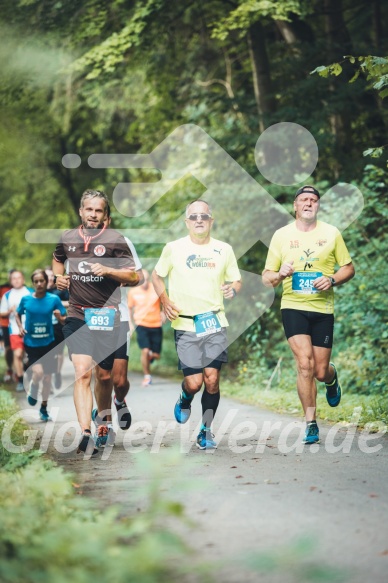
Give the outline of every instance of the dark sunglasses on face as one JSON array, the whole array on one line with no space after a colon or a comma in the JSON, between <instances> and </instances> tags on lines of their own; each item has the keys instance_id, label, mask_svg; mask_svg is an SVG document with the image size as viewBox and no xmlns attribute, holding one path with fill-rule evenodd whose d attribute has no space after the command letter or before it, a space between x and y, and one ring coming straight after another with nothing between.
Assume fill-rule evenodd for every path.
<instances>
[{"instance_id":1,"label":"dark sunglasses on face","mask_svg":"<svg viewBox=\"0 0 388 583\"><path fill-rule=\"evenodd\" d=\"M191 214L188 216L188 220L193 221L207 221L211 219L212 218L211 215L203 213L200 213L196 214Z\"/></svg>"}]
</instances>

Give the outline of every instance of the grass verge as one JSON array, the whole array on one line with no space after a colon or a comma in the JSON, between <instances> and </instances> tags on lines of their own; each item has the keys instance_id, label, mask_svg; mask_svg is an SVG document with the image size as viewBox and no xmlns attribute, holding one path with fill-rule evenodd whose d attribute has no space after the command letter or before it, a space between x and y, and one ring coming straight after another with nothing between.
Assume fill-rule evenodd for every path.
<instances>
[{"instance_id":1,"label":"grass verge","mask_svg":"<svg viewBox=\"0 0 388 583\"><path fill-rule=\"evenodd\" d=\"M381 430L381 423L388 427L388 403L386 398L372 395L357 395L346 391L346 386L343 393L340 405L334 409L327 404L325 396L325 386L319 382L318 395L317 418L332 423L340 422L345 424L357 422L357 426L361 429L367 425L371 432ZM245 403L265 408L279 413L298 417L303 416L302 408L297 392L296 387L289 383L282 381L280 385L265 389L265 383L252 379L250 383L245 377L240 380L222 381L222 394ZM269 378L269 373L263 378ZM295 384L295 377L293 383Z\"/></svg>"}]
</instances>

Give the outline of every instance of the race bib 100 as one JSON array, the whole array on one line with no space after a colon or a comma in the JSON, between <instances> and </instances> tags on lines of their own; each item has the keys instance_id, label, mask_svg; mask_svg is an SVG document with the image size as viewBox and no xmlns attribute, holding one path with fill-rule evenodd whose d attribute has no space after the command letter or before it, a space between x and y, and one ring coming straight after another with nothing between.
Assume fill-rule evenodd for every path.
<instances>
[{"instance_id":1,"label":"race bib 100","mask_svg":"<svg viewBox=\"0 0 388 583\"><path fill-rule=\"evenodd\" d=\"M216 314L213 312L209 312L200 314L193 317L195 328L196 337L200 337L212 334L221 331L221 325Z\"/></svg>"}]
</instances>

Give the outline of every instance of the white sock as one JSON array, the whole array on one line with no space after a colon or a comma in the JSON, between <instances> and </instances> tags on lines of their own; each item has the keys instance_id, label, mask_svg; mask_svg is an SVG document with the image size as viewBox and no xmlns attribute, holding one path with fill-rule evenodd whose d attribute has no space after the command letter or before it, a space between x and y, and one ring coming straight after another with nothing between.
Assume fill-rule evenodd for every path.
<instances>
[{"instance_id":1,"label":"white sock","mask_svg":"<svg viewBox=\"0 0 388 583\"><path fill-rule=\"evenodd\" d=\"M95 418L95 421L97 425L106 425L106 421L105 421L97 414Z\"/></svg>"}]
</instances>

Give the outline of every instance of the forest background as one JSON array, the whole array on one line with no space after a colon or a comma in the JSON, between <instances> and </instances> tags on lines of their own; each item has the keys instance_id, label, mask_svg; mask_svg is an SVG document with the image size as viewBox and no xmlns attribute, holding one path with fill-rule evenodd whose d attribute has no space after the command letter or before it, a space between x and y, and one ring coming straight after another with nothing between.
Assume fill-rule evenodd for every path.
<instances>
[{"instance_id":1,"label":"forest background","mask_svg":"<svg viewBox=\"0 0 388 583\"><path fill-rule=\"evenodd\" d=\"M388 119L384 98L388 92L388 39L383 33L388 25L388 4L378 0L232 0L228 1L126 0L2 0L0 15L0 52L3 64L0 74L1 121L0 198L0 271L5 282L9 268L23 269L27 277L36 268L50 263L53 243L27 244L24 234L30 229L63 229L77 226L79 198L85 188L103 189L110 197L118 182L151 181L158 179L153 170L91 169L85 161L93 153L149 153L180 125L191 123L201 127L290 213L296 186L284 187L267 182L255 165L254 148L259 135L276 122L296 122L311 132L319 147L319 162L310 181L322 192L343 181L357 186L364 198L364 211L343 235L356 266L356 278L336 291L335 357L350 392L378 397L379 418L387 420L385 368L387 353L387 239L385 235L387 174L385 142ZM231 365L239 382L262 384L272 378L271 385L294 390L294 371L280 321L278 289L275 304L231 346ZM144 215L126 218L112 205L113 225L118 229L164 229L181 216L185 204L201 191L196 181L187 176ZM268 249L259 241L238 261L241 269L261 274ZM163 245L134 240L141 258L158 258ZM63 155L76 152L83 163L71 170L62 164ZM216 221L229 220L226 208L219 208ZM235 199L244 202L244 192L238 192ZM238 229L238 212L232 216Z\"/></svg>"}]
</instances>

